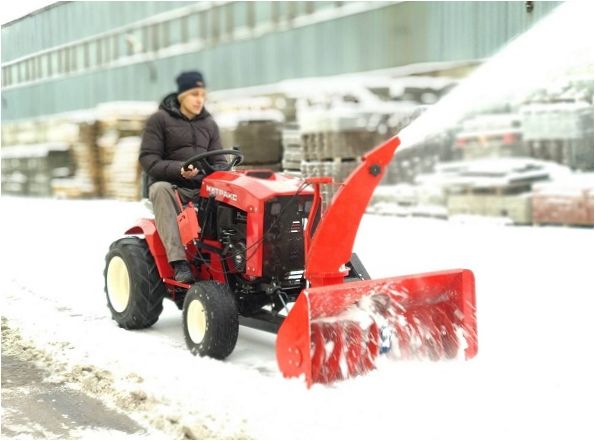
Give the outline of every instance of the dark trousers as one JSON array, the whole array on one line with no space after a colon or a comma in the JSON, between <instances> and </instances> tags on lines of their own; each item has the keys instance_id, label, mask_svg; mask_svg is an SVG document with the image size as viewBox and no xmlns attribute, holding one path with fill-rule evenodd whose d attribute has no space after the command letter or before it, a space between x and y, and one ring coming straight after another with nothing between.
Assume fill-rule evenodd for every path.
<instances>
[{"instance_id":1,"label":"dark trousers","mask_svg":"<svg viewBox=\"0 0 595 441\"><path fill-rule=\"evenodd\" d=\"M168 261L171 262L181 260L186 260L186 255L185 250L180 238L177 220L177 216L180 212L179 205L176 199L173 187L171 183L163 181L159 181L152 184L149 188L149 198L152 203L157 230L166 250ZM199 189L177 188L181 200L183 204L198 200Z\"/></svg>"}]
</instances>

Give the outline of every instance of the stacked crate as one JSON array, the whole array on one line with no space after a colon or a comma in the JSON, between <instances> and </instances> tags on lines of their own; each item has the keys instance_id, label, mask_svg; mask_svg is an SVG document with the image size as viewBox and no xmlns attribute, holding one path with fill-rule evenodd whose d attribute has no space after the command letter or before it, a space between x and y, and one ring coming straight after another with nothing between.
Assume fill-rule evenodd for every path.
<instances>
[{"instance_id":1,"label":"stacked crate","mask_svg":"<svg viewBox=\"0 0 595 441\"><path fill-rule=\"evenodd\" d=\"M72 162L70 156L69 145L62 143L41 143L43 144L17 145L4 147L0 150L2 167L2 194L27 195L45 197L52 195L51 186L53 180L58 177L70 175L72 171L71 166Z\"/></svg>"},{"instance_id":2,"label":"stacked crate","mask_svg":"<svg viewBox=\"0 0 595 441\"><path fill-rule=\"evenodd\" d=\"M217 116L216 120L219 124L221 140L224 149L229 149L237 146L244 157L243 164L237 168L242 169L265 168L280 172L282 157L282 116L276 112L268 111L231 111Z\"/></svg>"},{"instance_id":3,"label":"stacked crate","mask_svg":"<svg viewBox=\"0 0 595 441\"><path fill-rule=\"evenodd\" d=\"M593 126L594 122L593 104L588 102L554 102L532 103L522 106L520 111L523 130L523 137L529 154L533 157L557 162L566 165L575 170L592 171L594 164L593 158L594 150Z\"/></svg>"},{"instance_id":4,"label":"stacked crate","mask_svg":"<svg viewBox=\"0 0 595 441\"><path fill-rule=\"evenodd\" d=\"M533 215L533 223L537 225L562 225L593 226L593 210L594 206L593 191L595 180L592 174L583 174L569 177L562 181L541 184L534 186L532 199Z\"/></svg>"},{"instance_id":5,"label":"stacked crate","mask_svg":"<svg viewBox=\"0 0 595 441\"><path fill-rule=\"evenodd\" d=\"M331 176L335 183L322 189L323 207L328 206L341 183L345 180L361 161L361 156L378 144L379 136L376 124L371 124L370 114L365 113L354 110L336 111L330 112L326 110L312 110L300 116L301 141L303 156L303 160L301 164L301 172L304 177L319 176Z\"/></svg>"},{"instance_id":6,"label":"stacked crate","mask_svg":"<svg viewBox=\"0 0 595 441\"><path fill-rule=\"evenodd\" d=\"M301 133L298 125L294 123L295 124L289 124L284 127L282 133L283 156L282 165L283 171L289 174L299 177L301 176L301 164L304 158L304 154L301 139Z\"/></svg>"}]
</instances>

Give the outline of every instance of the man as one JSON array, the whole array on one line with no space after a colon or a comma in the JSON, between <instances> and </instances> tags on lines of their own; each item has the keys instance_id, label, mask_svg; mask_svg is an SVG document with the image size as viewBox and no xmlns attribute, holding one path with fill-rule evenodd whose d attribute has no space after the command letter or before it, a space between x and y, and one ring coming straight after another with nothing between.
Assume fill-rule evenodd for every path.
<instances>
[{"instance_id":1,"label":"man","mask_svg":"<svg viewBox=\"0 0 595 441\"><path fill-rule=\"evenodd\" d=\"M204 106L206 95L205 80L199 71L182 72L176 79L178 90L166 96L161 103L158 111L149 118L146 124L142 139L139 159L144 171L148 174L149 198L153 204L156 226L167 253L168 260L174 269L176 282L193 283L193 278L179 234L177 216L179 208L175 198L173 186L176 185L183 204L196 199L204 176L190 164L188 171L183 168L183 163L192 156L204 152L222 148L217 124ZM213 163L225 163L223 156L217 156Z\"/></svg>"}]
</instances>

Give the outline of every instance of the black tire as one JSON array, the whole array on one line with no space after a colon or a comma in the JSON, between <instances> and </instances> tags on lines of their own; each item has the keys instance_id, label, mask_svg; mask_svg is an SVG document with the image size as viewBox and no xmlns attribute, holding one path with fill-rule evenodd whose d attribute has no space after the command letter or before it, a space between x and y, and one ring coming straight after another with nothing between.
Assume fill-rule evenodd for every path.
<instances>
[{"instance_id":1,"label":"black tire","mask_svg":"<svg viewBox=\"0 0 595 441\"><path fill-rule=\"evenodd\" d=\"M163 309L163 299L167 293L164 284L159 276L155 261L144 239L133 237L127 237L112 243L106 258L106 266L104 271L105 289L108 305L113 318L120 327L127 329L141 329L150 327L157 321Z\"/></svg>"},{"instance_id":2,"label":"black tire","mask_svg":"<svg viewBox=\"0 0 595 441\"><path fill-rule=\"evenodd\" d=\"M232 353L237 341L239 329L238 308L234 297L231 291L226 285L213 281L203 281L193 284L187 292L184 302L183 317L184 334L186 343L193 355L206 356L216 359L223 360Z\"/></svg>"}]
</instances>

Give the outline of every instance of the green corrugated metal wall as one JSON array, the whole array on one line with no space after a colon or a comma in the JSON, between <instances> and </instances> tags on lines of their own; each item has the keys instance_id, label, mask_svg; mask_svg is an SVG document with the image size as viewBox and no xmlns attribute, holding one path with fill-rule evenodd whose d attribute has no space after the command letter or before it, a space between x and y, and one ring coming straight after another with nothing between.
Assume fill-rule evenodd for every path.
<instances>
[{"instance_id":1,"label":"green corrugated metal wall","mask_svg":"<svg viewBox=\"0 0 595 441\"><path fill-rule=\"evenodd\" d=\"M372 9L357 13L281 31L273 31L251 38L227 41L198 51L120 67L100 68L96 70L9 88L2 90L2 120L27 118L93 107L100 102L119 100L157 100L174 87L173 78L182 69L201 68L205 73L209 87L214 90L267 84L290 78L329 75L386 68L426 62L480 59L490 55L516 35L523 32L560 3L535 1L535 10L530 14L525 11L525 2L410 2L388 3L370 3ZM100 33L173 8L193 4L182 2L69 2L2 28L2 52L3 64L29 53ZM270 3L259 1L256 9L258 17L270 11ZM335 8L334 2L317 2L316 8ZM224 7L241 8L246 4L231 2ZM156 80L151 82L151 68L156 72ZM301 8L314 6L298 2ZM289 7L285 2L275 7Z\"/></svg>"}]
</instances>

